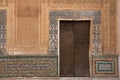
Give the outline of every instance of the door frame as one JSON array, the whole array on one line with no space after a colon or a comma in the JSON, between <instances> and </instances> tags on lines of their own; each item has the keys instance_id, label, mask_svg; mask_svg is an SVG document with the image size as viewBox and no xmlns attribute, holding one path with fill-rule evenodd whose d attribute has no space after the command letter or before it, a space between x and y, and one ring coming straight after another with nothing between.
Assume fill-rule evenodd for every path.
<instances>
[{"instance_id":1,"label":"door frame","mask_svg":"<svg viewBox=\"0 0 120 80\"><path fill-rule=\"evenodd\" d=\"M93 35L92 34L93 30L92 32L93 26L92 28L93 24L93 19L83 18L85 19L64 19L60 18L59 20L58 18L58 77L60 77L60 21L64 20L65 21L90 21L90 31L89 35L90 33L89 38L89 67L90 77L92 77L92 63L91 65L92 61L92 37Z\"/></svg>"}]
</instances>

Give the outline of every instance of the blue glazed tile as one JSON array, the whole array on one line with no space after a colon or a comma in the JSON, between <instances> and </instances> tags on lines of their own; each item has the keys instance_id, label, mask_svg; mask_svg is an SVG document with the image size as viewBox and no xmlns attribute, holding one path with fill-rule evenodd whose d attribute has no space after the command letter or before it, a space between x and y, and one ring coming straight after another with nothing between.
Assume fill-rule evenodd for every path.
<instances>
[{"instance_id":1,"label":"blue glazed tile","mask_svg":"<svg viewBox=\"0 0 120 80\"><path fill-rule=\"evenodd\" d=\"M112 77L110 76L114 77L112 76L117 77L118 77L118 55L93 55L92 60L93 66L92 67L93 71L92 74L93 72L92 76L95 77L104 77L102 76L107 77Z\"/></svg>"},{"instance_id":2,"label":"blue glazed tile","mask_svg":"<svg viewBox=\"0 0 120 80\"><path fill-rule=\"evenodd\" d=\"M1 47L0 51L0 55L4 55L6 52L5 44L6 42L6 20L7 22L6 18L7 20L6 10L0 10L0 49Z\"/></svg>"},{"instance_id":3,"label":"blue glazed tile","mask_svg":"<svg viewBox=\"0 0 120 80\"><path fill-rule=\"evenodd\" d=\"M27 77L47 77L45 76L50 77L55 77L59 76L56 74L58 73L57 70L58 69L57 66L57 56L3 56L1 57L0 58L0 77L24 77L22 76ZM4 70L4 74L3 72ZM2 67L3 66L5 67Z\"/></svg>"},{"instance_id":4,"label":"blue glazed tile","mask_svg":"<svg viewBox=\"0 0 120 80\"><path fill-rule=\"evenodd\" d=\"M76 19L91 18L91 16L94 20L93 21L93 25L95 25L95 29L93 26L93 37L94 35L93 40L94 41L92 45L94 46L93 51L94 51L93 53L97 54L101 53L101 39L100 34L101 36L101 31L99 27L100 27L101 21L101 14L100 10L79 10L81 11L75 10L77 11L73 10L57 10L53 11L50 11L49 13L50 25L50 29L49 38L50 36L49 40L50 38L49 42L51 46L49 46L49 50L52 50L52 52L55 52L58 53L54 50L56 50L55 47L57 46L54 46L58 44L54 42L59 42L54 40L56 39L57 41L58 39L58 20L59 18L66 19ZM55 38L54 36L53 38L54 34L56 34ZM58 51L58 46L57 49ZM55 30L57 31L54 31Z\"/></svg>"}]
</instances>

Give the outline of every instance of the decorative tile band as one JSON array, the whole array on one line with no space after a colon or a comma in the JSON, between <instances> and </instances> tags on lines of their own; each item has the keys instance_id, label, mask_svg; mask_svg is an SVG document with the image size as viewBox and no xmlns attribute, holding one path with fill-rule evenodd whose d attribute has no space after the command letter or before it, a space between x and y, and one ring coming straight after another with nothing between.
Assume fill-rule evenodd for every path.
<instances>
[{"instance_id":1,"label":"decorative tile band","mask_svg":"<svg viewBox=\"0 0 120 80\"><path fill-rule=\"evenodd\" d=\"M102 76L101 77L105 76L108 77L108 76L112 77L110 76L114 77L112 76L118 77L118 56L116 55L96 55L98 56L93 56L93 61L92 59L93 63L93 77L98 77Z\"/></svg>"},{"instance_id":2,"label":"decorative tile band","mask_svg":"<svg viewBox=\"0 0 120 80\"><path fill-rule=\"evenodd\" d=\"M70 19L75 20L81 19L79 20L84 19L82 20L86 19L90 19L91 20L92 18L92 29L93 27L92 32L93 32L92 35L93 35L92 40L92 47L93 45L92 49L92 53L95 54L101 54L102 51L101 46L101 28L100 30L101 22L101 14L100 10L82 10L78 11L74 10L56 10L54 11L50 11L49 14L50 26L49 33L50 31L49 36L49 52L53 54L58 54L58 31L59 25L58 23L59 19L68 19L66 20Z\"/></svg>"},{"instance_id":3,"label":"decorative tile band","mask_svg":"<svg viewBox=\"0 0 120 80\"><path fill-rule=\"evenodd\" d=\"M57 57L55 56L3 56L5 57L0 57L0 77L54 77L58 76L58 72L56 71L58 71L57 64Z\"/></svg>"},{"instance_id":4,"label":"decorative tile band","mask_svg":"<svg viewBox=\"0 0 120 80\"><path fill-rule=\"evenodd\" d=\"M114 67L115 69L115 64L114 60L108 60L110 61L102 60L98 61L100 60L96 61L98 60L95 61L96 67L96 72L95 73L97 74L101 73L106 74L104 73L113 74L115 73Z\"/></svg>"},{"instance_id":5,"label":"decorative tile band","mask_svg":"<svg viewBox=\"0 0 120 80\"><path fill-rule=\"evenodd\" d=\"M6 25L7 19L6 21L7 17L7 11L5 9L1 9L0 12L0 55L4 55L6 52Z\"/></svg>"}]
</instances>

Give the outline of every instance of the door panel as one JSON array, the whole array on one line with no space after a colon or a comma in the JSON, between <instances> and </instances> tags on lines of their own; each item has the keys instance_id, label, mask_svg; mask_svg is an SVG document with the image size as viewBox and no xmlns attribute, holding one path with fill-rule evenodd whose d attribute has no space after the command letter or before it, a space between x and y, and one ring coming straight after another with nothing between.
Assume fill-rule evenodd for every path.
<instances>
[{"instance_id":1,"label":"door panel","mask_svg":"<svg viewBox=\"0 0 120 80\"><path fill-rule=\"evenodd\" d=\"M72 27L73 24L71 22L67 22L67 25L66 22L62 22L60 29L60 53L63 53L59 55L63 58L61 59L60 60L61 63L59 63L63 65L60 65L61 71L60 75L64 77L66 76L70 76L73 77L74 76L73 73L74 72L73 69L74 71L73 66L73 55L74 51L73 53L74 47L74 41L73 43L74 39L73 41L74 38L73 34Z\"/></svg>"},{"instance_id":2,"label":"door panel","mask_svg":"<svg viewBox=\"0 0 120 80\"><path fill-rule=\"evenodd\" d=\"M63 77L85 77L90 76L89 71L89 37L90 25L90 21L61 21L60 24L60 76Z\"/></svg>"},{"instance_id":3,"label":"door panel","mask_svg":"<svg viewBox=\"0 0 120 80\"><path fill-rule=\"evenodd\" d=\"M73 29L74 33L74 53L75 65L74 63L75 69L75 76L78 77L85 77L89 76L89 69L88 71L89 67L89 33L90 27L89 29L90 24L88 23L91 23L86 21L82 21L80 22L74 22L74 31Z\"/></svg>"}]
</instances>

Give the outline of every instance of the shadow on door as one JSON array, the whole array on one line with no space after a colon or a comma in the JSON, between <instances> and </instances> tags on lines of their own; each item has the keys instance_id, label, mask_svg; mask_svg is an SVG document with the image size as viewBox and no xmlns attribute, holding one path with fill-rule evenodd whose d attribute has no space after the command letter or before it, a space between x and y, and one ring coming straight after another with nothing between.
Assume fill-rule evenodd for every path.
<instances>
[{"instance_id":1,"label":"shadow on door","mask_svg":"<svg viewBox=\"0 0 120 80\"><path fill-rule=\"evenodd\" d=\"M89 43L90 25L90 21L60 21L60 76L63 77L88 77L90 76L89 67Z\"/></svg>"}]
</instances>

